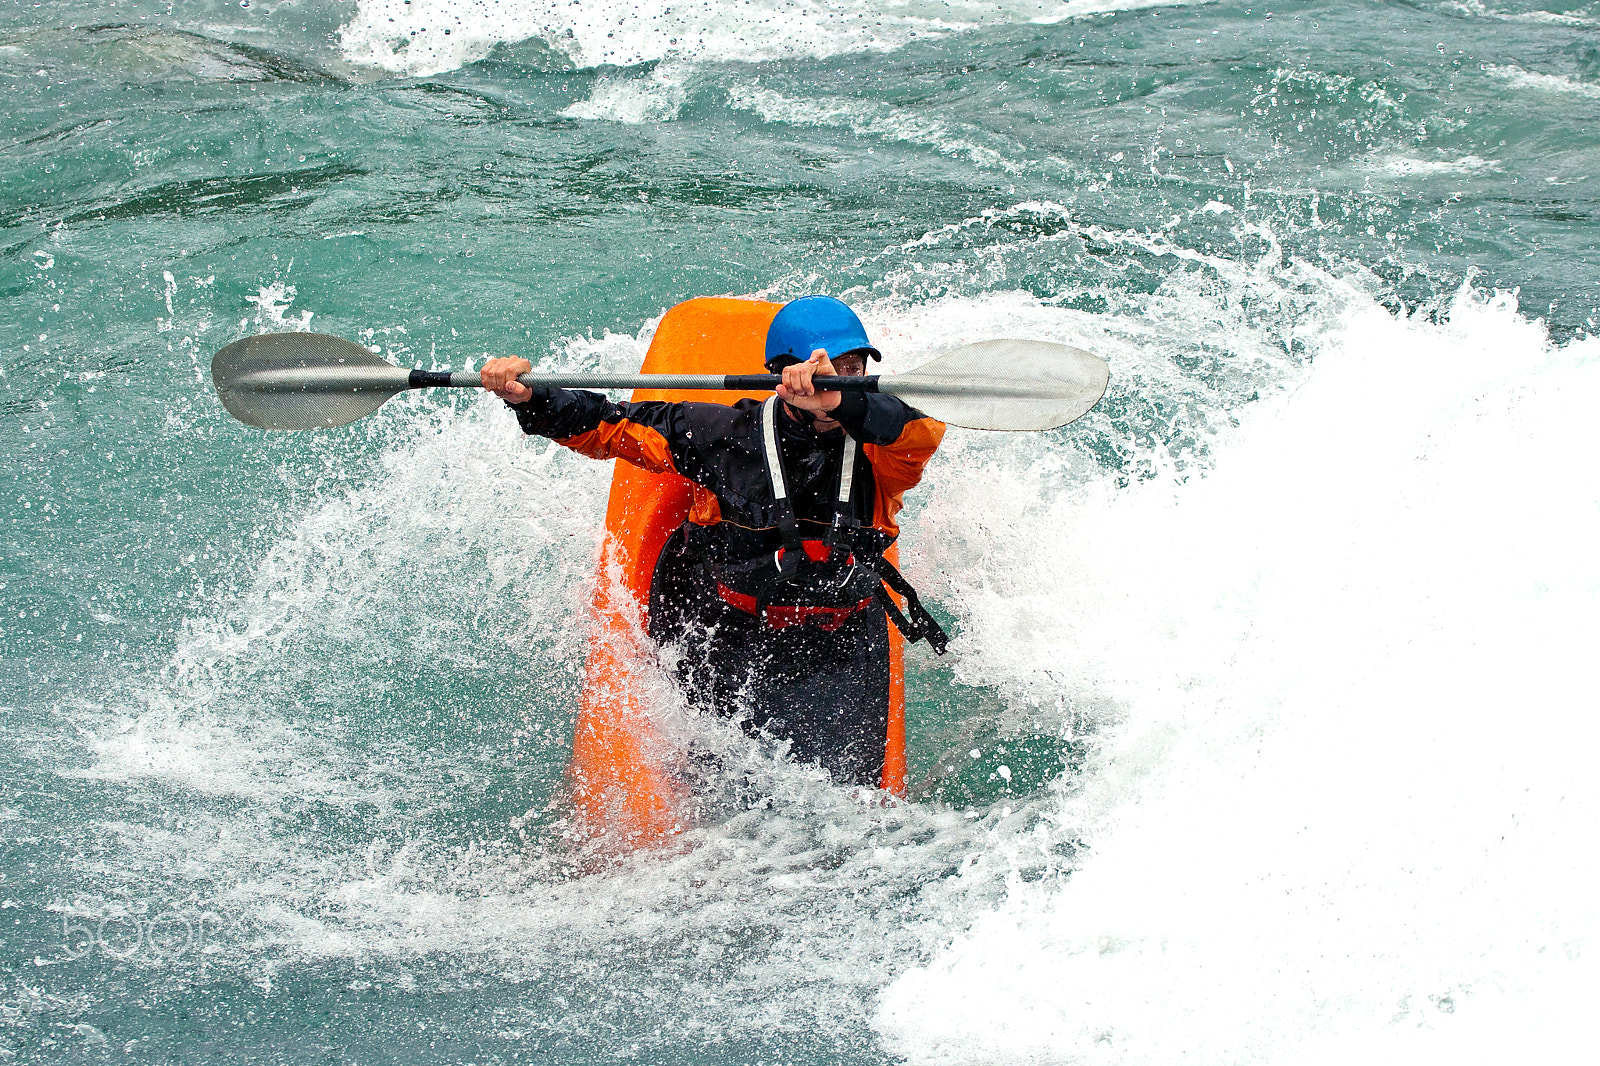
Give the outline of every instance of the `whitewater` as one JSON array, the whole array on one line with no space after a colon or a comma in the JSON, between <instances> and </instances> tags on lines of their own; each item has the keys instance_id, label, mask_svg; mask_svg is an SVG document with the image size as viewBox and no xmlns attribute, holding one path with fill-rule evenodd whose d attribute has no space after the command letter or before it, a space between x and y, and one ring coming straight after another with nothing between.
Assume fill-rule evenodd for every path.
<instances>
[{"instance_id":1,"label":"whitewater","mask_svg":"<svg viewBox=\"0 0 1600 1066\"><path fill-rule=\"evenodd\" d=\"M1446 328L1418 326L1369 307L1350 310L1311 373L1280 403L1253 413L1202 480L1058 502L1015 548L1028 574L1060 573L1028 597L1044 639L1022 677L1045 671L1061 637L1088 661L1074 665L1122 709L1079 790L1060 789L1040 813L1050 832L1086 842L1088 853L1065 884L1010 883L1005 900L884 992L876 1022L910 1061L1268 1061L1569 1060L1582 1039L1572 1027L1593 988L1594 858L1577 844L1597 829L1586 754L1595 732L1583 650L1594 637L1596 505L1585 484L1581 411L1598 384L1592 341L1554 350L1505 297L1481 301L1464 292Z\"/></svg>"},{"instance_id":2,"label":"whitewater","mask_svg":"<svg viewBox=\"0 0 1600 1066\"><path fill-rule=\"evenodd\" d=\"M1065 1063L1582 1062L1596 992L1597 691L1587 653L1600 639L1600 496L1587 417L1600 400L1593 215L1600 198L1600 8L1593 4L894 3L178 0L15 9L0 17L0 73L9 98L0 168L4 541L0 554L0 1059L21 1062ZM658 726L721 759L704 820L662 851L618 856L573 841L562 796L610 468L521 433L499 404L471 395L406 395L339 431L267 435L228 419L206 376L211 352L251 333L308 328L361 340L398 364L442 370L521 353L548 371L635 371L666 308L707 293L783 301L815 291L849 300L895 373L962 343L1015 335L1093 350L1112 367L1107 397L1076 425L1037 435L952 430L903 516L902 567L955 637L948 657L908 654L909 797L850 790L686 706L662 674L648 693Z\"/></svg>"}]
</instances>

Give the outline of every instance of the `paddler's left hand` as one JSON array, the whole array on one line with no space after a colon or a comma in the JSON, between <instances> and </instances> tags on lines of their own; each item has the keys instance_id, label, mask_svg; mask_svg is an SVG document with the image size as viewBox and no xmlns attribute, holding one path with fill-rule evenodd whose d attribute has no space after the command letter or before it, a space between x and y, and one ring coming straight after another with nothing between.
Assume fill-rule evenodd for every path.
<instances>
[{"instance_id":1,"label":"paddler's left hand","mask_svg":"<svg viewBox=\"0 0 1600 1066\"><path fill-rule=\"evenodd\" d=\"M812 352L808 361L784 367L781 372L783 381L775 390L780 399L797 408L823 415L837 407L841 400L841 393L835 389L817 390L813 383L814 376L836 376L836 371L826 350L818 348Z\"/></svg>"}]
</instances>

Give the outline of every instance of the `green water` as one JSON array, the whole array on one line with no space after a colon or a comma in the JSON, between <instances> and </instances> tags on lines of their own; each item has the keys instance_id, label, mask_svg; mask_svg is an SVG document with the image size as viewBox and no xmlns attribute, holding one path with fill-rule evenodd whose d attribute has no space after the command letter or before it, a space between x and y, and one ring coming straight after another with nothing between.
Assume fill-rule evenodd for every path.
<instances>
[{"instance_id":1,"label":"green water","mask_svg":"<svg viewBox=\"0 0 1600 1066\"><path fill-rule=\"evenodd\" d=\"M1205 4L1120 10L845 4L808 32L784 8L507 5L499 38L470 4L418 4L419 43L394 52L385 7L310 0L302 4L17 4L0 13L0 353L3 807L0 811L0 1048L17 1061L884 1062L873 997L1006 893L1007 878L1067 877L1071 840L1022 862L1016 852L1055 797L1078 788L1095 734L1124 715L1037 627L997 628L979 592L1027 596L1016 518L1093 491L1206 472L1213 446L1259 398L1292 388L1357 307L1442 321L1461 287L1510 291L1558 344L1588 335L1598 309L1592 216L1600 189L1600 9L1593 4ZM777 799L696 832L690 852L576 879L551 802L566 755L582 656L581 619L609 470L518 437L505 413L468 395L407 396L350 428L307 435L257 433L224 415L206 374L213 351L257 330L307 327L369 342L403 365L458 368L513 352L565 369L634 369L663 310L705 293L786 299L816 290L849 298L899 370L952 343L1000 335L1040 336L1101 351L1114 373L1106 401L1074 428L1023 439L956 433L907 509L908 570L961 638L948 662L911 654L913 807L870 808L722 735ZM476 42L460 64L415 62L453 17ZM981 501L961 492L1015 477L1024 497Z\"/></svg>"}]
</instances>

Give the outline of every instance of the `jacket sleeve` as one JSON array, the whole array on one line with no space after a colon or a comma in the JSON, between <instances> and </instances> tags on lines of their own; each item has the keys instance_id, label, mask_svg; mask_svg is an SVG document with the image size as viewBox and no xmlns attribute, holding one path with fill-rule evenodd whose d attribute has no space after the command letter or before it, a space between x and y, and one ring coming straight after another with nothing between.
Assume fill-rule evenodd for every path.
<instances>
[{"instance_id":1,"label":"jacket sleeve","mask_svg":"<svg viewBox=\"0 0 1600 1066\"><path fill-rule=\"evenodd\" d=\"M863 441L865 455L873 468L875 497L873 524L891 535L898 535L897 516L902 508L904 492L919 483L924 469L942 441L946 428L945 424L929 417L891 397L872 396L868 399L882 399L899 406L905 414L898 424L896 435L887 441L874 434L870 419L859 439ZM842 416L839 420L854 437L854 430Z\"/></svg>"},{"instance_id":2,"label":"jacket sleeve","mask_svg":"<svg viewBox=\"0 0 1600 1066\"><path fill-rule=\"evenodd\" d=\"M521 404L509 404L525 433L546 437L581 454L598 459L620 459L655 473L676 473L702 484L707 474L696 451L693 430L704 419L695 417L698 408L722 406L695 403L643 402L615 402L598 393L574 390L550 389Z\"/></svg>"},{"instance_id":3,"label":"jacket sleeve","mask_svg":"<svg viewBox=\"0 0 1600 1066\"><path fill-rule=\"evenodd\" d=\"M900 437L906 424L926 417L894 396L853 391L840 392L840 403L832 413L832 417L839 422L852 437L864 444L891 445Z\"/></svg>"}]
</instances>

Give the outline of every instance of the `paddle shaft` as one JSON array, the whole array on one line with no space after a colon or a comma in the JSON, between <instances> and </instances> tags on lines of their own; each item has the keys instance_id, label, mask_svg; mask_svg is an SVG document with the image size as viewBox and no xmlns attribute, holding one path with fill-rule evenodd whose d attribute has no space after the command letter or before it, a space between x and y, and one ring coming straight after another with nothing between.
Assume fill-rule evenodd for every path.
<instances>
[{"instance_id":1,"label":"paddle shaft","mask_svg":"<svg viewBox=\"0 0 1600 1066\"><path fill-rule=\"evenodd\" d=\"M401 390L434 387L480 388L482 376L475 372L408 370L396 367L336 365L265 369L238 376L232 383L233 387L257 392L340 393ZM542 374L529 372L516 379L529 388L633 389L640 388L719 391L773 391L783 380L779 374L715 375L634 374ZM817 388L877 392L879 376L817 376L812 381Z\"/></svg>"},{"instance_id":2,"label":"paddle shaft","mask_svg":"<svg viewBox=\"0 0 1600 1066\"><path fill-rule=\"evenodd\" d=\"M412 389L436 387L481 388L481 374L473 372L409 370L390 366L330 366L264 370L239 376L231 383L235 389L264 393L333 394L392 393ZM772 391L783 382L780 374L715 375L636 374L541 374L529 372L515 379L529 388L648 389L691 391ZM916 397L977 395L1000 399L1028 399L1036 393L1029 385L1012 382L991 383L909 376L864 376L818 375L811 380L816 389L883 393Z\"/></svg>"},{"instance_id":3,"label":"paddle shaft","mask_svg":"<svg viewBox=\"0 0 1600 1066\"><path fill-rule=\"evenodd\" d=\"M589 374L579 375L530 373L519 375L518 382L530 388L657 389L723 391L772 391L784 380L777 374L713 375L636 374ZM481 382L479 373L411 370L407 382L407 388L440 387L480 387ZM876 392L879 376L853 376L814 376L813 383L816 388Z\"/></svg>"}]
</instances>

